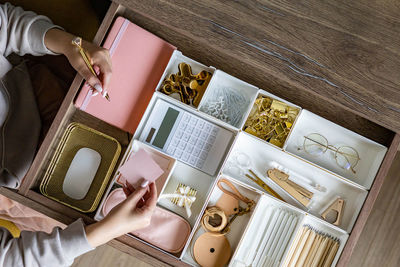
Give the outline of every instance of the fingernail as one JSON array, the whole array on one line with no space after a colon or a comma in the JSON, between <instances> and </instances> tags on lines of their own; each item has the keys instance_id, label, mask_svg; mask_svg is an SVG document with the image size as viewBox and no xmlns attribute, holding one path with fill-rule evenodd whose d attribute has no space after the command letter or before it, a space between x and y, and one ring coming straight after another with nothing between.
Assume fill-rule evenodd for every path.
<instances>
[{"instance_id":1,"label":"fingernail","mask_svg":"<svg viewBox=\"0 0 400 267\"><path fill-rule=\"evenodd\" d=\"M141 187L144 188L150 183L148 182L150 181L146 180L141 183Z\"/></svg>"},{"instance_id":2,"label":"fingernail","mask_svg":"<svg viewBox=\"0 0 400 267\"><path fill-rule=\"evenodd\" d=\"M107 92L106 90L103 90L102 95L104 98L106 96Z\"/></svg>"},{"instance_id":3,"label":"fingernail","mask_svg":"<svg viewBox=\"0 0 400 267\"><path fill-rule=\"evenodd\" d=\"M103 89L101 85L97 83L97 84L94 85L94 88L100 93L102 93Z\"/></svg>"}]
</instances>

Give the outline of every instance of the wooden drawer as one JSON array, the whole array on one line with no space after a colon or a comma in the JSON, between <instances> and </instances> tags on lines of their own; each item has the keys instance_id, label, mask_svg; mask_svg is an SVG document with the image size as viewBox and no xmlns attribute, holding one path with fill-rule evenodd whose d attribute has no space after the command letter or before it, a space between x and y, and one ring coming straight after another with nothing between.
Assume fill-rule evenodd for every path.
<instances>
[{"instance_id":1,"label":"wooden drawer","mask_svg":"<svg viewBox=\"0 0 400 267\"><path fill-rule=\"evenodd\" d=\"M304 84L290 81L281 76L279 72L260 63L260 55L252 51L243 51L245 48L217 23L207 21L196 14L189 14L191 19L182 19L179 23L188 23L184 26L176 27L177 22L167 23L174 18L174 5L168 5L164 3L162 7L153 6L136 1L121 1L124 5L135 8L130 9L116 3L112 3L94 40L95 44L101 44L114 19L118 16L123 16L174 45L178 45L185 54L201 62L221 68L226 72L256 86L269 90L275 94L330 120L340 125L388 147L388 151L381 166L339 260L338 266L346 266L373 206L383 182L397 151L400 141L400 135L365 118L359 109L352 109L333 99L328 99L324 93L309 92ZM124 152L132 137L125 132L107 124L79 110L72 104L83 81L79 75L74 80L66 97L45 139L40 148L30 169L19 190L0 189L1 193L65 224L69 224L81 216L87 224L93 222L93 214L83 214L45 197L40 194L38 187L60 138L68 124L72 121L81 122L116 138L121 144ZM163 266L167 264L176 266L187 265L172 257L125 235L109 243L116 248L149 263L153 266ZM208 43L207 38L214 39ZM239 51L232 54L228 51ZM242 52L249 57L241 56Z\"/></svg>"}]
</instances>

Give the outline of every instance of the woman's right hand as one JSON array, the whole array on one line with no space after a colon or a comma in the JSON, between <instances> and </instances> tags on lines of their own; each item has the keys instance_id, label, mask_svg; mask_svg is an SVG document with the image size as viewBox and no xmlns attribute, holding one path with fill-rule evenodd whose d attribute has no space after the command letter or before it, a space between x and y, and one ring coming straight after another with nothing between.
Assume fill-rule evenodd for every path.
<instances>
[{"instance_id":1,"label":"woman's right hand","mask_svg":"<svg viewBox=\"0 0 400 267\"><path fill-rule=\"evenodd\" d=\"M155 208L157 200L157 190L155 184L153 183L143 188L141 187L135 191L132 186L128 184L124 191L127 196L127 199L112 209L103 220L88 226L85 228L87 240L92 247L96 247L122 235L147 226L150 224L151 218Z\"/></svg>"}]
</instances>

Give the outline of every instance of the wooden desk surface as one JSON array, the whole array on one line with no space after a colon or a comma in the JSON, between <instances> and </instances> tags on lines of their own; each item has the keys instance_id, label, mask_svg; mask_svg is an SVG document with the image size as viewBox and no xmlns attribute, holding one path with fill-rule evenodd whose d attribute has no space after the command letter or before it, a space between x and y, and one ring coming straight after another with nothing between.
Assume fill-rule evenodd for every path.
<instances>
[{"instance_id":1,"label":"wooden desk surface","mask_svg":"<svg viewBox=\"0 0 400 267\"><path fill-rule=\"evenodd\" d=\"M370 1L366 0L352 1L339 0L335 1L290 1L286 0L260 1L238 0L234 1L212 0L195 1L179 0L114 0L133 10L133 21L175 45L185 54L205 64L217 67L237 77L286 99L357 132L365 133L369 123L357 116L352 116L351 111L396 132L400 131L400 1ZM374 129L369 137L379 141L385 131ZM322 103L315 107L315 101ZM363 125L364 129L353 127Z\"/></svg>"}]
</instances>

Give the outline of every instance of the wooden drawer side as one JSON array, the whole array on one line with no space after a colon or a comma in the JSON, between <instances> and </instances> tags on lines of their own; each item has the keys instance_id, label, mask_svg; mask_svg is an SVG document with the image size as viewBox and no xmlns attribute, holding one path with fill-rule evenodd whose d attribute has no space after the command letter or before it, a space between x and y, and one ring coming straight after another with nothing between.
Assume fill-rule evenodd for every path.
<instances>
[{"instance_id":1,"label":"wooden drawer side","mask_svg":"<svg viewBox=\"0 0 400 267\"><path fill-rule=\"evenodd\" d=\"M356 245L369 216L376 200L385 178L386 177L394 159L398 150L400 142L400 135L398 132L394 137L392 142L384 159L369 193L352 231L346 244L342 254L337 265L339 267L343 267L348 266L350 259L352 253Z\"/></svg>"}]
</instances>

